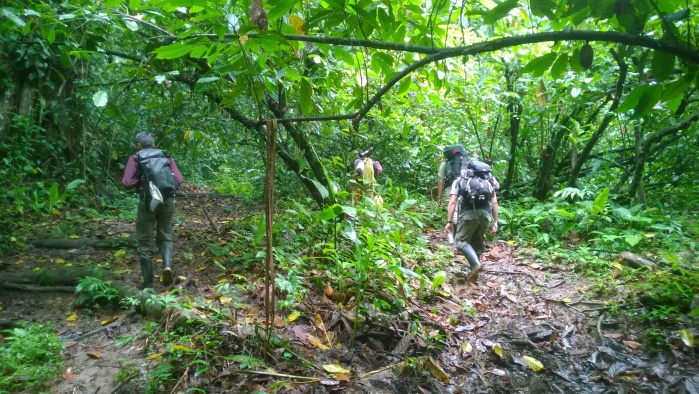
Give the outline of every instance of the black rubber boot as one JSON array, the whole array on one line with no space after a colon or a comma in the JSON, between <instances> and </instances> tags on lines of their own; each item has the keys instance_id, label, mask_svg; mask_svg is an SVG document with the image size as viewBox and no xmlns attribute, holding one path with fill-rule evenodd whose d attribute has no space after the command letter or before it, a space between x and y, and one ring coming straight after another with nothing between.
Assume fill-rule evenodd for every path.
<instances>
[{"instance_id":1,"label":"black rubber boot","mask_svg":"<svg viewBox=\"0 0 699 394\"><path fill-rule=\"evenodd\" d=\"M160 251L163 262L163 268L162 281L163 285L167 286L172 284L173 280L172 261L172 245L160 245Z\"/></svg>"},{"instance_id":2,"label":"black rubber boot","mask_svg":"<svg viewBox=\"0 0 699 394\"><path fill-rule=\"evenodd\" d=\"M143 278L143 282L138 286L140 289L151 288L153 287L153 269L152 262L151 258L146 258L140 257L140 264Z\"/></svg>"},{"instance_id":3,"label":"black rubber boot","mask_svg":"<svg viewBox=\"0 0 699 394\"><path fill-rule=\"evenodd\" d=\"M467 245L459 250L466 258L469 263L471 270L471 272L467 278L468 281L472 283L477 283L478 275L482 268L479 262L478 255L471 245Z\"/></svg>"}]
</instances>

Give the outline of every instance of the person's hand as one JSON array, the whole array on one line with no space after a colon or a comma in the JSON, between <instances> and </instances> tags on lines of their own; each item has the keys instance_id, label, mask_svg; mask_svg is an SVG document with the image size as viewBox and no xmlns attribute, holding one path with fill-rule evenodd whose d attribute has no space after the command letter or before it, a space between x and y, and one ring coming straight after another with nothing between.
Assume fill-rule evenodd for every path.
<instances>
[{"instance_id":1,"label":"person's hand","mask_svg":"<svg viewBox=\"0 0 699 394\"><path fill-rule=\"evenodd\" d=\"M437 200L437 204L440 208L442 204L442 199L440 198L438 198Z\"/></svg>"},{"instance_id":2,"label":"person's hand","mask_svg":"<svg viewBox=\"0 0 699 394\"><path fill-rule=\"evenodd\" d=\"M492 234L496 234L498 230L498 223L494 221L490 232Z\"/></svg>"},{"instance_id":3,"label":"person's hand","mask_svg":"<svg viewBox=\"0 0 699 394\"><path fill-rule=\"evenodd\" d=\"M446 226L445 227L445 232L452 232L453 230L453 226L451 222L447 222Z\"/></svg>"}]
</instances>

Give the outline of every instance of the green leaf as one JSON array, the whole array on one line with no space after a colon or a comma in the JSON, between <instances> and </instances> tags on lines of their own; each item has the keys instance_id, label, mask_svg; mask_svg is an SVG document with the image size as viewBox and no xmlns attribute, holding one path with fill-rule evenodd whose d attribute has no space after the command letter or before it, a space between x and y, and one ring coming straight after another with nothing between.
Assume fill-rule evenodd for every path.
<instances>
[{"instance_id":1,"label":"green leaf","mask_svg":"<svg viewBox=\"0 0 699 394\"><path fill-rule=\"evenodd\" d=\"M555 15L553 11L556 7L556 4L551 0L530 0L530 4L531 10L533 15L541 17L546 17L552 20L556 19Z\"/></svg>"},{"instance_id":2,"label":"green leaf","mask_svg":"<svg viewBox=\"0 0 699 394\"><path fill-rule=\"evenodd\" d=\"M503 18L509 14L511 10L518 6L518 0L506 0L484 14L484 24L493 24L497 21Z\"/></svg>"},{"instance_id":3,"label":"green leaf","mask_svg":"<svg viewBox=\"0 0 699 394\"><path fill-rule=\"evenodd\" d=\"M345 63L350 66L354 65L354 57L341 47L334 47L333 49L332 47L332 52L335 58L341 60Z\"/></svg>"},{"instance_id":4,"label":"green leaf","mask_svg":"<svg viewBox=\"0 0 699 394\"><path fill-rule=\"evenodd\" d=\"M648 87L648 85L639 85L634 88L627 96L618 108L618 112L627 112L637 106L640 99L643 94Z\"/></svg>"},{"instance_id":5,"label":"green leaf","mask_svg":"<svg viewBox=\"0 0 699 394\"><path fill-rule=\"evenodd\" d=\"M609 188L607 187L602 190L602 191L594 200L591 214L595 215L595 214L603 212L605 206L607 202L609 194Z\"/></svg>"},{"instance_id":6,"label":"green leaf","mask_svg":"<svg viewBox=\"0 0 699 394\"><path fill-rule=\"evenodd\" d=\"M169 45L160 47L154 50L157 55L157 59L172 59L182 57L191 51L196 47L193 45L181 43L174 43Z\"/></svg>"},{"instance_id":7,"label":"green leaf","mask_svg":"<svg viewBox=\"0 0 699 394\"><path fill-rule=\"evenodd\" d=\"M66 186L66 190L71 190L75 188L81 184L87 182L83 179L76 179L72 181Z\"/></svg>"},{"instance_id":8,"label":"green leaf","mask_svg":"<svg viewBox=\"0 0 699 394\"><path fill-rule=\"evenodd\" d=\"M593 18L600 20L605 20L610 18L614 15L615 5L615 1L609 0L589 0L588 5L592 14Z\"/></svg>"},{"instance_id":9,"label":"green leaf","mask_svg":"<svg viewBox=\"0 0 699 394\"><path fill-rule=\"evenodd\" d=\"M641 96L637 105L634 109L634 113L631 118L633 119L637 119L642 117L649 113L652 109L660 100L662 96L663 88L661 85L650 85L644 92Z\"/></svg>"},{"instance_id":10,"label":"green leaf","mask_svg":"<svg viewBox=\"0 0 699 394\"><path fill-rule=\"evenodd\" d=\"M651 70L656 80L662 82L669 78L672 74L674 70L675 60L675 55L657 50L653 52L653 57L651 65Z\"/></svg>"},{"instance_id":11,"label":"green leaf","mask_svg":"<svg viewBox=\"0 0 699 394\"><path fill-rule=\"evenodd\" d=\"M522 68L521 73L531 73L535 77L541 76L545 71L549 69L558 56L558 53L552 52L547 54L533 59L526 65Z\"/></svg>"},{"instance_id":12,"label":"green leaf","mask_svg":"<svg viewBox=\"0 0 699 394\"><path fill-rule=\"evenodd\" d=\"M24 27L27 23L25 22L11 10L7 8L2 9L2 14L6 16L7 18L11 20L17 25L20 27Z\"/></svg>"},{"instance_id":13,"label":"green leaf","mask_svg":"<svg viewBox=\"0 0 699 394\"><path fill-rule=\"evenodd\" d=\"M108 101L108 96L107 92L103 91L99 91L94 94L92 98L94 103L96 107L105 107Z\"/></svg>"},{"instance_id":14,"label":"green leaf","mask_svg":"<svg viewBox=\"0 0 699 394\"><path fill-rule=\"evenodd\" d=\"M196 83L198 84L201 83L209 83L220 79L220 77L214 76L210 77L205 77L198 79Z\"/></svg>"},{"instance_id":15,"label":"green leaf","mask_svg":"<svg viewBox=\"0 0 699 394\"><path fill-rule=\"evenodd\" d=\"M302 78L300 85L299 98L300 106L302 114L308 116L314 114L315 110L312 99L313 90L311 85L306 78Z\"/></svg>"},{"instance_id":16,"label":"green leaf","mask_svg":"<svg viewBox=\"0 0 699 394\"><path fill-rule=\"evenodd\" d=\"M533 371L537 372L543 369L545 367L544 366L540 361L535 358L528 356L523 356L522 358Z\"/></svg>"},{"instance_id":17,"label":"green leaf","mask_svg":"<svg viewBox=\"0 0 699 394\"><path fill-rule=\"evenodd\" d=\"M323 221L327 221L335 218L343 212L343 208L339 204L335 204L328 207L319 213L316 219L316 223L319 223Z\"/></svg>"},{"instance_id":18,"label":"green leaf","mask_svg":"<svg viewBox=\"0 0 699 394\"><path fill-rule=\"evenodd\" d=\"M682 10L668 15L663 16L663 19L667 22L675 22L686 19L690 14L690 8L686 8Z\"/></svg>"},{"instance_id":19,"label":"green leaf","mask_svg":"<svg viewBox=\"0 0 699 394\"><path fill-rule=\"evenodd\" d=\"M624 239L627 244L632 247L639 243L643 237L639 234L627 234L629 235L625 235Z\"/></svg>"},{"instance_id":20,"label":"green leaf","mask_svg":"<svg viewBox=\"0 0 699 394\"><path fill-rule=\"evenodd\" d=\"M286 0L277 5L273 8L267 13L267 19L271 21L282 17L288 13L294 6L297 2L297 0Z\"/></svg>"},{"instance_id":21,"label":"green leaf","mask_svg":"<svg viewBox=\"0 0 699 394\"><path fill-rule=\"evenodd\" d=\"M663 91L662 100L665 101L669 101L675 98L683 95L683 94L689 86L689 81L683 77L666 85Z\"/></svg>"},{"instance_id":22,"label":"green leaf","mask_svg":"<svg viewBox=\"0 0 699 394\"><path fill-rule=\"evenodd\" d=\"M553 64L551 68L551 77L555 80L561 78L564 74L567 69L568 63L569 58L568 53L562 53L556 60Z\"/></svg>"},{"instance_id":23,"label":"green leaf","mask_svg":"<svg viewBox=\"0 0 699 394\"><path fill-rule=\"evenodd\" d=\"M399 97L404 95L408 93L412 84L411 77L409 76L405 76L401 81L398 88L397 95Z\"/></svg>"},{"instance_id":24,"label":"green leaf","mask_svg":"<svg viewBox=\"0 0 699 394\"><path fill-rule=\"evenodd\" d=\"M440 271L436 273L434 279L433 277L432 288L436 289L445 281L446 277L446 272L444 271Z\"/></svg>"},{"instance_id":25,"label":"green leaf","mask_svg":"<svg viewBox=\"0 0 699 394\"><path fill-rule=\"evenodd\" d=\"M325 199L329 197L329 192L327 188L319 182L317 180L311 179L312 182L320 194L323 199Z\"/></svg>"}]
</instances>

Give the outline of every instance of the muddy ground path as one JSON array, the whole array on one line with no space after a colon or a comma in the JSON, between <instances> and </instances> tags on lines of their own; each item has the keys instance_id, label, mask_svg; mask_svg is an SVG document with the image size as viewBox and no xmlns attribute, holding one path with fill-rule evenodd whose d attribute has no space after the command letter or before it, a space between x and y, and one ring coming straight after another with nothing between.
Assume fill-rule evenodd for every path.
<instances>
[{"instance_id":1,"label":"muddy ground path","mask_svg":"<svg viewBox=\"0 0 699 394\"><path fill-rule=\"evenodd\" d=\"M293 345L293 357L276 357L262 374L234 372L235 363L213 365L208 372L197 376L192 369L181 368L176 387L161 387L155 391L179 393L195 386L212 393L278 392L287 393L647 393L699 393L699 369L696 355L689 350L663 354L647 352L643 341L645 328L615 316L607 306L608 301L624 304L628 295L613 283L601 286L554 262L537 260L503 240L489 242L478 284L467 283L461 270L467 264L458 257L447 268L446 282L432 296L409 302L401 313L393 317L376 312L359 321L337 305L339 300L311 288L302 304L296 305L301 317L275 325L275 333ZM52 393L142 393L149 379L148 372L157 368L161 359L153 355L169 351L142 330L149 318L120 309L76 305L77 295L66 292L38 292L0 287L0 320L36 323L51 322L64 342L63 374L45 389ZM179 294L196 299L213 299L215 285L230 274L214 263L210 247L224 243L239 222L259 211L238 199L213 195L207 190L189 190L184 198L178 199L174 265L178 276L186 278ZM17 255L0 257L0 283L3 275L70 266L98 266L111 272L116 279L138 284L140 271L134 249L85 247L73 249L29 248ZM230 342L221 344L222 351L245 353L246 336L254 335L254 326L263 315L261 269L234 273L245 276L250 290L220 328L230 335ZM79 238L103 239L132 237L134 222L96 218L84 223ZM442 250L446 241L440 229L424 229L433 251ZM350 372L332 375L321 367L330 364L341 366ZM309 383L275 374L316 377L324 380ZM331 345L329 350L320 350L313 336ZM167 294L168 289L156 282L155 293ZM167 321L149 332L168 330ZM44 226L61 226L61 217ZM324 330L318 327L315 315L322 317ZM273 382L286 382L272 390ZM155 261L156 275L160 273L159 263Z\"/></svg>"}]
</instances>

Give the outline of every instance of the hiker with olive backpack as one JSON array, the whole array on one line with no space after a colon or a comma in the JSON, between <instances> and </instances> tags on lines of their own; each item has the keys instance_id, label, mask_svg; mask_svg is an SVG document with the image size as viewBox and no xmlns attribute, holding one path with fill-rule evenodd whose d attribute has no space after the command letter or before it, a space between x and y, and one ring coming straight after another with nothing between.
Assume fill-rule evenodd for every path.
<instances>
[{"instance_id":1,"label":"hiker with olive backpack","mask_svg":"<svg viewBox=\"0 0 699 394\"><path fill-rule=\"evenodd\" d=\"M484 236L490 227L493 234L498 231L498 204L496 192L499 188L499 184L493 175L489 164L470 159L462 173L453 181L447 213L447 223L444 230L448 233L453 232L455 240L454 245L458 252L464 255L470 266L471 270L467 278L470 283L477 283L478 275L481 270L480 257L484 250ZM454 214L458 208L459 213L455 223Z\"/></svg>"},{"instance_id":2,"label":"hiker with olive backpack","mask_svg":"<svg viewBox=\"0 0 699 394\"><path fill-rule=\"evenodd\" d=\"M153 276L152 255L155 231L155 242L158 246L163 263L162 283L167 286L173 282L172 258L173 240L173 221L175 210L175 191L183 182L183 178L172 157L162 150L155 148L153 137L149 133L141 132L135 138L138 152L129 157L121 183L128 189L138 188L140 199L137 212L136 227L137 250L143 278L140 288L153 288Z\"/></svg>"}]
</instances>

